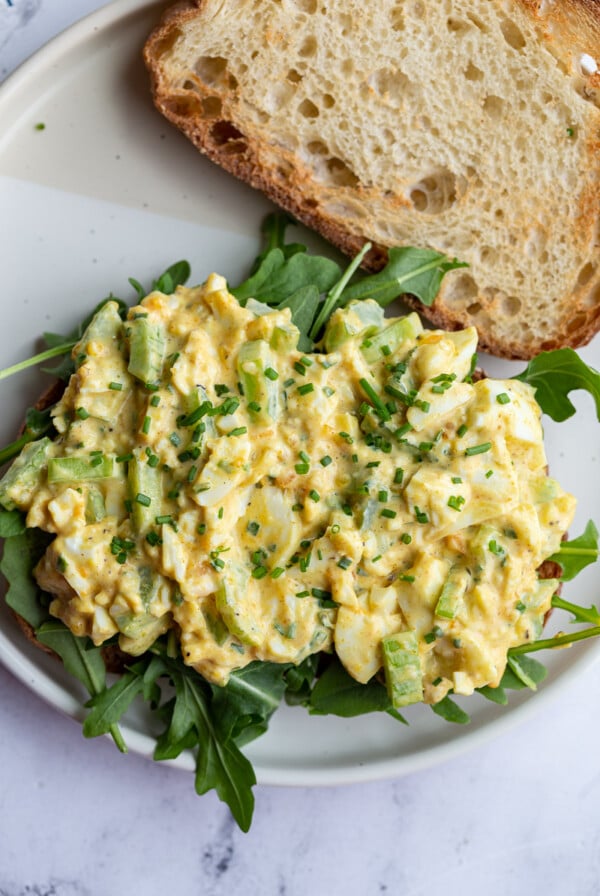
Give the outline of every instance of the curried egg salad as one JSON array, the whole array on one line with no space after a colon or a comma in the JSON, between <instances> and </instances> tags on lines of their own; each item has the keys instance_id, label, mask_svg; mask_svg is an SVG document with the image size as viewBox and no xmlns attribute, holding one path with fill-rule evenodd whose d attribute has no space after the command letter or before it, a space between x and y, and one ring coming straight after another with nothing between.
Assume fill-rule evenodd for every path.
<instances>
[{"instance_id":1,"label":"curried egg salad","mask_svg":"<svg viewBox=\"0 0 600 896\"><path fill-rule=\"evenodd\" d=\"M169 630L178 639L183 660L214 684L225 685L231 673L255 660L297 664L313 653L334 650L348 673L360 683L384 674L394 708L499 684L510 648L539 638L557 582L537 578L539 564L557 551L574 514L575 502L547 472L539 410L532 387L518 380L471 379L477 336L474 328L453 332L423 329L417 314L387 319L375 301L353 302L332 314L316 353L302 354L289 308L277 311L251 298L242 308L219 275L211 275L201 287L151 293L122 320L113 301L103 305L72 352L77 368L52 415L59 436L28 443L0 484L0 504L26 512L26 524L56 535L34 572L41 587L53 595L50 611L76 635L88 635L97 646L116 636L123 651L138 656Z\"/></svg>"}]
</instances>

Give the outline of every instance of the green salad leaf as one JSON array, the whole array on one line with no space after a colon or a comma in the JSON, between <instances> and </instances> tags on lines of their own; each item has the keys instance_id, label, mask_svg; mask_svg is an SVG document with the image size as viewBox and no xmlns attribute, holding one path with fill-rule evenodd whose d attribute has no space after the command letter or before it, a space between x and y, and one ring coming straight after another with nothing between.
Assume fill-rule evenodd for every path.
<instances>
[{"instance_id":1,"label":"green salad leaf","mask_svg":"<svg viewBox=\"0 0 600 896\"><path fill-rule=\"evenodd\" d=\"M569 397L570 392L577 390L587 391L593 398L598 419L600 420L600 373L586 364L572 348L562 348L553 351L543 352L529 362L526 368L514 378L530 385L536 389L535 397L543 412L557 422L561 422L571 417L576 410Z\"/></svg>"},{"instance_id":2,"label":"green salad leaf","mask_svg":"<svg viewBox=\"0 0 600 896\"><path fill-rule=\"evenodd\" d=\"M555 562L560 566L562 571L561 580L566 581L572 580L581 570L598 559L599 552L598 543L599 534L594 522L589 520L582 535L572 540L562 542L559 550L548 559Z\"/></svg>"}]
</instances>

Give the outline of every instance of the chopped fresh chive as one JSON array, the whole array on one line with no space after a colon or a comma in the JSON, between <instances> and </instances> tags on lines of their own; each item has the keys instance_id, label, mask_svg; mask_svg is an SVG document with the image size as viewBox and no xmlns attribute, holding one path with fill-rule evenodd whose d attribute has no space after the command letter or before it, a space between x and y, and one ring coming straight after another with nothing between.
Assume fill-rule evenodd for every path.
<instances>
[{"instance_id":1,"label":"chopped fresh chive","mask_svg":"<svg viewBox=\"0 0 600 896\"><path fill-rule=\"evenodd\" d=\"M151 420L150 416L146 415L144 418L142 426L142 431L144 434L148 434L150 429L151 424Z\"/></svg>"},{"instance_id":2,"label":"chopped fresh chive","mask_svg":"<svg viewBox=\"0 0 600 896\"><path fill-rule=\"evenodd\" d=\"M478 445L469 447L465 451L465 456L471 456L480 454L488 452L492 447L492 442L486 442Z\"/></svg>"},{"instance_id":3,"label":"chopped fresh chive","mask_svg":"<svg viewBox=\"0 0 600 896\"><path fill-rule=\"evenodd\" d=\"M412 537L411 535L407 533L403 533L400 540L405 544L410 544L412 541Z\"/></svg>"},{"instance_id":4,"label":"chopped fresh chive","mask_svg":"<svg viewBox=\"0 0 600 896\"><path fill-rule=\"evenodd\" d=\"M394 480L393 480L395 484L401 484L403 480L404 474L404 470L401 468L396 468L394 476Z\"/></svg>"},{"instance_id":5,"label":"chopped fresh chive","mask_svg":"<svg viewBox=\"0 0 600 896\"><path fill-rule=\"evenodd\" d=\"M382 489L378 491L378 501L383 503L387 502L389 498L389 494L386 490Z\"/></svg>"},{"instance_id":6,"label":"chopped fresh chive","mask_svg":"<svg viewBox=\"0 0 600 896\"><path fill-rule=\"evenodd\" d=\"M321 458L319 462L323 467L327 467L328 466L332 463L332 458L328 455L326 455Z\"/></svg>"},{"instance_id":7,"label":"chopped fresh chive","mask_svg":"<svg viewBox=\"0 0 600 896\"><path fill-rule=\"evenodd\" d=\"M447 501L447 505L456 511L462 511L462 506L465 502L465 498L462 496L450 496Z\"/></svg>"},{"instance_id":8,"label":"chopped fresh chive","mask_svg":"<svg viewBox=\"0 0 600 896\"><path fill-rule=\"evenodd\" d=\"M308 473L310 468L309 464L305 463L296 463L295 466L295 470L298 475L303 475Z\"/></svg>"},{"instance_id":9,"label":"chopped fresh chive","mask_svg":"<svg viewBox=\"0 0 600 896\"><path fill-rule=\"evenodd\" d=\"M384 421L388 421L391 419L391 415L384 402L371 385L364 377L358 380L361 387L371 402L378 416Z\"/></svg>"},{"instance_id":10,"label":"chopped fresh chive","mask_svg":"<svg viewBox=\"0 0 600 896\"><path fill-rule=\"evenodd\" d=\"M121 391L123 387L123 384L119 382L113 381L109 383L109 389L112 390L117 391Z\"/></svg>"},{"instance_id":11,"label":"chopped fresh chive","mask_svg":"<svg viewBox=\"0 0 600 896\"><path fill-rule=\"evenodd\" d=\"M320 495L316 490L312 489L311 489L308 494L311 499L316 503L320 501Z\"/></svg>"},{"instance_id":12,"label":"chopped fresh chive","mask_svg":"<svg viewBox=\"0 0 600 896\"><path fill-rule=\"evenodd\" d=\"M227 437L235 437L240 436L248 432L247 426L241 426L233 429L227 433Z\"/></svg>"},{"instance_id":13,"label":"chopped fresh chive","mask_svg":"<svg viewBox=\"0 0 600 896\"><path fill-rule=\"evenodd\" d=\"M259 404L255 401L252 401L248 403L248 409L258 414L261 410L261 405Z\"/></svg>"},{"instance_id":14,"label":"chopped fresh chive","mask_svg":"<svg viewBox=\"0 0 600 896\"><path fill-rule=\"evenodd\" d=\"M78 407L75 412L77 417L82 420L89 418L89 413L86 409L82 407Z\"/></svg>"},{"instance_id":15,"label":"chopped fresh chive","mask_svg":"<svg viewBox=\"0 0 600 896\"><path fill-rule=\"evenodd\" d=\"M380 512L380 517L382 517L392 519L396 517L397 515L396 511L393 510L389 508L383 508Z\"/></svg>"},{"instance_id":16,"label":"chopped fresh chive","mask_svg":"<svg viewBox=\"0 0 600 896\"><path fill-rule=\"evenodd\" d=\"M134 456L133 453L129 452L128 453L116 456L115 461L118 463L122 463L127 462L132 460Z\"/></svg>"},{"instance_id":17,"label":"chopped fresh chive","mask_svg":"<svg viewBox=\"0 0 600 896\"><path fill-rule=\"evenodd\" d=\"M299 394L303 396L311 393L314 391L314 387L313 383L306 383L306 384L299 386L297 390Z\"/></svg>"},{"instance_id":18,"label":"chopped fresh chive","mask_svg":"<svg viewBox=\"0 0 600 896\"><path fill-rule=\"evenodd\" d=\"M426 512L422 511L415 504L414 510L417 521L422 524L425 524L429 522L429 518Z\"/></svg>"},{"instance_id":19,"label":"chopped fresh chive","mask_svg":"<svg viewBox=\"0 0 600 896\"><path fill-rule=\"evenodd\" d=\"M203 535L205 534L207 528L206 523L201 523L197 525L197 530L196 530L198 534Z\"/></svg>"},{"instance_id":20,"label":"chopped fresh chive","mask_svg":"<svg viewBox=\"0 0 600 896\"><path fill-rule=\"evenodd\" d=\"M468 430L467 424L463 424L457 429L457 433L456 433L458 437L463 437L466 433Z\"/></svg>"},{"instance_id":21,"label":"chopped fresh chive","mask_svg":"<svg viewBox=\"0 0 600 896\"><path fill-rule=\"evenodd\" d=\"M352 559L346 556L344 556L338 561L337 566L340 568L346 570L352 565Z\"/></svg>"},{"instance_id":22,"label":"chopped fresh chive","mask_svg":"<svg viewBox=\"0 0 600 896\"><path fill-rule=\"evenodd\" d=\"M306 373L306 368L300 361L296 361L293 365L294 368L299 374L304 376Z\"/></svg>"},{"instance_id":23,"label":"chopped fresh chive","mask_svg":"<svg viewBox=\"0 0 600 896\"><path fill-rule=\"evenodd\" d=\"M338 432L339 437L341 438L349 444L353 444L354 440L350 434L346 432L342 431Z\"/></svg>"},{"instance_id":24,"label":"chopped fresh chive","mask_svg":"<svg viewBox=\"0 0 600 896\"><path fill-rule=\"evenodd\" d=\"M254 536L256 536L260 528L260 524L255 521L249 521L246 528L248 532Z\"/></svg>"},{"instance_id":25,"label":"chopped fresh chive","mask_svg":"<svg viewBox=\"0 0 600 896\"><path fill-rule=\"evenodd\" d=\"M267 367L264 371L264 376L268 378L269 380L273 381L278 380L279 376L278 372L271 367Z\"/></svg>"},{"instance_id":26,"label":"chopped fresh chive","mask_svg":"<svg viewBox=\"0 0 600 896\"><path fill-rule=\"evenodd\" d=\"M260 565L253 568L252 573L253 578L258 579L265 577L268 573L268 569L263 565Z\"/></svg>"},{"instance_id":27,"label":"chopped fresh chive","mask_svg":"<svg viewBox=\"0 0 600 896\"><path fill-rule=\"evenodd\" d=\"M506 393L501 393L497 395L496 400L498 403L503 405L511 402L510 396Z\"/></svg>"},{"instance_id":28,"label":"chopped fresh chive","mask_svg":"<svg viewBox=\"0 0 600 896\"><path fill-rule=\"evenodd\" d=\"M399 580L404 581L408 583L412 583L416 580L414 575L406 574L402 574L398 576Z\"/></svg>"},{"instance_id":29,"label":"chopped fresh chive","mask_svg":"<svg viewBox=\"0 0 600 896\"><path fill-rule=\"evenodd\" d=\"M275 567L271 572L270 574L271 578L276 579L280 577L285 571L283 567Z\"/></svg>"}]
</instances>

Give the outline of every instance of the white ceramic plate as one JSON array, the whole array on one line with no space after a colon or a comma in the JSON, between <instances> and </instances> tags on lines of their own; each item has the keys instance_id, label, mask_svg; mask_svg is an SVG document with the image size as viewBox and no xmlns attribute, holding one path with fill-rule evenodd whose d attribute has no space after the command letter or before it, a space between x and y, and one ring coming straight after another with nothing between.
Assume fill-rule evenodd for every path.
<instances>
[{"instance_id":1,"label":"white ceramic plate","mask_svg":"<svg viewBox=\"0 0 600 896\"><path fill-rule=\"evenodd\" d=\"M214 269L235 282L245 274L259 247L259 224L271 207L263 198L207 162L153 110L140 49L165 4L136 0L118 0L66 31L19 69L0 89L0 205L3 221L0 353L1 367L31 355L43 330L66 332L109 291L129 297L128 276L149 284L169 263L183 257L191 260L194 282L200 282ZM557 694L560 686L583 674L600 653L600 645L590 643L546 657L551 674L539 694L513 692L509 708L499 708L477 696L466 702L473 721L468 727L446 724L422 705L408 710L408 729L382 714L354 720L311 717L302 710L284 707L275 714L268 734L246 748L261 783L314 785L344 783L401 775L447 758L490 737ZM582 396L576 421L559 427L548 422L547 438L552 471L581 501L573 531L579 532L600 504L596 423L590 396ZM0 608L0 658L12 672L55 707L76 718L82 718L82 692L58 664L27 644L3 604ZM40 392L39 377L29 372L0 384L3 413L0 425L0 445L12 440L25 408ZM130 714L122 727L130 749L150 757L152 752L151 723L142 711ZM591 567L565 593L579 603L593 603L599 575ZM482 359L491 374L517 372L524 367ZM600 367L599 342L581 352L588 362ZM192 769L192 757L185 755L174 764Z\"/></svg>"}]
</instances>

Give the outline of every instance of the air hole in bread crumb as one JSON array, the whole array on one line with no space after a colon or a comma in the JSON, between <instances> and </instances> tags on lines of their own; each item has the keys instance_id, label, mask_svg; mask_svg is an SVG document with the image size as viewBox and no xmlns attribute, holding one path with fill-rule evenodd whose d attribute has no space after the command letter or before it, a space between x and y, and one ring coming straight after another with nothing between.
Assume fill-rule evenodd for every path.
<instances>
[{"instance_id":1,"label":"air hole in bread crumb","mask_svg":"<svg viewBox=\"0 0 600 896\"><path fill-rule=\"evenodd\" d=\"M474 317L478 315L482 311L482 307L480 303L474 302L467 307L467 313Z\"/></svg>"},{"instance_id":2,"label":"air hole in bread crumb","mask_svg":"<svg viewBox=\"0 0 600 896\"><path fill-rule=\"evenodd\" d=\"M309 99L304 99L297 109L301 115L306 118L315 118L319 116L319 110L317 106Z\"/></svg>"},{"instance_id":3,"label":"air hole in bread crumb","mask_svg":"<svg viewBox=\"0 0 600 896\"><path fill-rule=\"evenodd\" d=\"M503 296L501 303L501 313L509 317L515 317L520 313L522 304L519 298L515 296Z\"/></svg>"},{"instance_id":4,"label":"air hole in bread crumb","mask_svg":"<svg viewBox=\"0 0 600 896\"><path fill-rule=\"evenodd\" d=\"M405 26L404 10L402 4L398 4L391 9L390 17L392 30L398 32L404 30Z\"/></svg>"},{"instance_id":5,"label":"air hole in bread crumb","mask_svg":"<svg viewBox=\"0 0 600 896\"><path fill-rule=\"evenodd\" d=\"M216 145L225 149L231 152L242 152L246 150L245 135L229 121L222 120L215 123L211 128L210 134L213 141Z\"/></svg>"},{"instance_id":6,"label":"air hole in bread crumb","mask_svg":"<svg viewBox=\"0 0 600 896\"><path fill-rule=\"evenodd\" d=\"M449 169L442 169L425 177L410 189L409 196L415 210L432 214L438 214L450 208L456 202L456 177Z\"/></svg>"},{"instance_id":7,"label":"air hole in bread crumb","mask_svg":"<svg viewBox=\"0 0 600 896\"><path fill-rule=\"evenodd\" d=\"M205 56L199 58L195 66L195 70L206 85L214 85L223 79L227 68L227 60L223 57L217 57Z\"/></svg>"},{"instance_id":8,"label":"air hole in bread crumb","mask_svg":"<svg viewBox=\"0 0 600 896\"><path fill-rule=\"evenodd\" d=\"M452 277L447 279L445 286L444 300L449 303L455 302L462 304L470 302L480 293L477 284L471 275L465 272L456 272Z\"/></svg>"},{"instance_id":9,"label":"air hole in bread crumb","mask_svg":"<svg viewBox=\"0 0 600 896\"><path fill-rule=\"evenodd\" d=\"M398 104L406 94L412 83L405 73L397 68L383 68L374 72L368 79L367 83L379 96L383 97L389 102Z\"/></svg>"},{"instance_id":10,"label":"air hole in bread crumb","mask_svg":"<svg viewBox=\"0 0 600 896\"><path fill-rule=\"evenodd\" d=\"M594 265L590 263L586 263L581 269L578 276L577 283L577 287L582 287L588 284L594 275L595 271Z\"/></svg>"},{"instance_id":11,"label":"air hole in bread crumb","mask_svg":"<svg viewBox=\"0 0 600 896\"><path fill-rule=\"evenodd\" d=\"M315 140L317 141L312 141L307 144L307 149L310 154L314 155L325 156L329 154L329 150L326 144L321 141Z\"/></svg>"},{"instance_id":12,"label":"air hole in bread crumb","mask_svg":"<svg viewBox=\"0 0 600 896\"><path fill-rule=\"evenodd\" d=\"M504 101L499 97L495 95L487 95L483 102L483 109L492 119L498 119L502 116L504 108Z\"/></svg>"},{"instance_id":13,"label":"air hole in bread crumb","mask_svg":"<svg viewBox=\"0 0 600 896\"><path fill-rule=\"evenodd\" d=\"M290 69L287 73L286 77L288 81L294 83L298 83L302 81L303 75L295 69Z\"/></svg>"},{"instance_id":14,"label":"air hole in bread crumb","mask_svg":"<svg viewBox=\"0 0 600 896\"><path fill-rule=\"evenodd\" d=\"M507 44L515 50L520 51L526 46L526 40L522 32L514 22L508 19L505 19L500 26L502 34Z\"/></svg>"},{"instance_id":15,"label":"air hole in bread crumb","mask_svg":"<svg viewBox=\"0 0 600 896\"><path fill-rule=\"evenodd\" d=\"M308 35L304 40L300 47L298 51L298 55L304 58L308 58L314 56L317 51L317 42L316 38L312 35Z\"/></svg>"},{"instance_id":16,"label":"air hole in bread crumb","mask_svg":"<svg viewBox=\"0 0 600 896\"><path fill-rule=\"evenodd\" d=\"M317 13L317 0L294 0L295 5L301 10L311 15Z\"/></svg>"},{"instance_id":17,"label":"air hole in bread crumb","mask_svg":"<svg viewBox=\"0 0 600 896\"><path fill-rule=\"evenodd\" d=\"M478 82L482 81L484 76L483 71L471 62L470 61L464 73L465 79L472 82Z\"/></svg>"},{"instance_id":18,"label":"air hole in bread crumb","mask_svg":"<svg viewBox=\"0 0 600 896\"><path fill-rule=\"evenodd\" d=\"M324 94L322 98L323 106L327 109L332 108L335 104L335 98L329 94Z\"/></svg>"},{"instance_id":19,"label":"air hole in bread crumb","mask_svg":"<svg viewBox=\"0 0 600 896\"><path fill-rule=\"evenodd\" d=\"M460 35L471 30L471 24L465 20L454 17L449 17L446 23L448 31L454 34Z\"/></svg>"},{"instance_id":20,"label":"air hole in bread crumb","mask_svg":"<svg viewBox=\"0 0 600 896\"><path fill-rule=\"evenodd\" d=\"M358 185L359 179L343 160L336 157L332 157L326 161L326 166L329 176L330 182L337 186L345 186L354 187Z\"/></svg>"},{"instance_id":21,"label":"air hole in bread crumb","mask_svg":"<svg viewBox=\"0 0 600 896\"><path fill-rule=\"evenodd\" d=\"M222 111L222 102L220 98L216 96L210 96L203 98L202 103L203 114L205 118L215 118L219 117Z\"/></svg>"},{"instance_id":22,"label":"air hole in bread crumb","mask_svg":"<svg viewBox=\"0 0 600 896\"><path fill-rule=\"evenodd\" d=\"M580 312L570 318L568 322L566 327L567 331L571 334L575 334L579 330L584 328L588 321L588 317L586 313Z\"/></svg>"}]
</instances>

